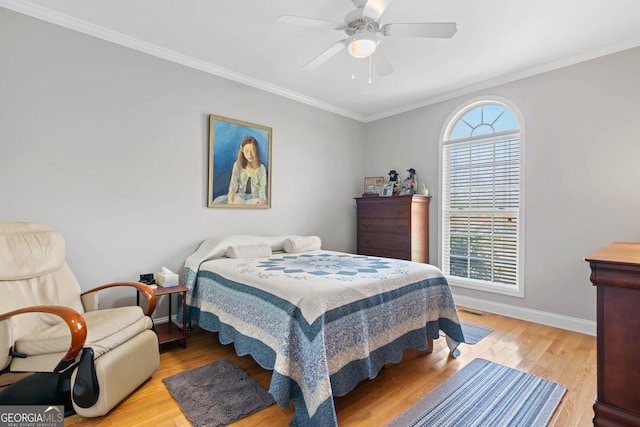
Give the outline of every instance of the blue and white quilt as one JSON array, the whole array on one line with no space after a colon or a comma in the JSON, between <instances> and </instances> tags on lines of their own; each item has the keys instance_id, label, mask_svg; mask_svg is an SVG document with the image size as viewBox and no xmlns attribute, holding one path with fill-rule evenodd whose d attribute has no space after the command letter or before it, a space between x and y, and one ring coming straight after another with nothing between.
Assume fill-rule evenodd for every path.
<instances>
[{"instance_id":1,"label":"blue and white quilt","mask_svg":"<svg viewBox=\"0 0 640 427\"><path fill-rule=\"evenodd\" d=\"M324 426L337 425L333 396L345 395L364 379L374 378L386 362L400 362L404 351L410 347L420 350L427 349L427 338L438 339L440 330L446 334L449 347L452 353L464 339L454 302L448 285L440 270L433 266L405 261L320 250L298 253L276 253L269 257L242 259L218 258L216 251L203 252L202 248L186 261L182 282L189 290L187 298L188 319L196 322L204 329L217 332L223 345L233 342L239 355L250 354L263 368L273 370L269 391L280 406L287 408L291 399L297 408L290 425L301 426Z\"/></svg>"}]
</instances>

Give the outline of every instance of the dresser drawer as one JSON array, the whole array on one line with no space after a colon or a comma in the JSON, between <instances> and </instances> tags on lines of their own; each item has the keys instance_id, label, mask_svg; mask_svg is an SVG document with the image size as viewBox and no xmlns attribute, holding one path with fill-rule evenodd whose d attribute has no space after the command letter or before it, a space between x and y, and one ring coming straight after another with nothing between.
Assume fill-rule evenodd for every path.
<instances>
[{"instance_id":1,"label":"dresser drawer","mask_svg":"<svg viewBox=\"0 0 640 427\"><path fill-rule=\"evenodd\" d=\"M375 218L404 218L409 219L411 214L411 205L404 203L395 203L391 204L364 204L358 207L358 219Z\"/></svg>"},{"instance_id":2,"label":"dresser drawer","mask_svg":"<svg viewBox=\"0 0 640 427\"><path fill-rule=\"evenodd\" d=\"M375 248L366 248L358 252L362 255L373 256L387 258L407 260L411 260L410 251L404 250L395 250Z\"/></svg>"},{"instance_id":3,"label":"dresser drawer","mask_svg":"<svg viewBox=\"0 0 640 427\"><path fill-rule=\"evenodd\" d=\"M360 219L358 222L358 234L364 233L401 234L409 235L411 228L411 224L409 219L398 219L384 218L366 217Z\"/></svg>"},{"instance_id":4,"label":"dresser drawer","mask_svg":"<svg viewBox=\"0 0 640 427\"><path fill-rule=\"evenodd\" d=\"M370 233L365 232L359 233L358 240L358 249L365 248L370 248L392 250L397 251L397 250L410 252L411 248L411 242L408 235L404 235L388 233Z\"/></svg>"}]
</instances>

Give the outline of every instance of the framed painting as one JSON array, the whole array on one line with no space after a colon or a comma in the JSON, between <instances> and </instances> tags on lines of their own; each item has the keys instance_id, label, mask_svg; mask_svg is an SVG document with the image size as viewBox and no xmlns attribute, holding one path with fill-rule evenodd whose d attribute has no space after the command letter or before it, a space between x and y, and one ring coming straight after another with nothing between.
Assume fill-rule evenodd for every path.
<instances>
[{"instance_id":1,"label":"framed painting","mask_svg":"<svg viewBox=\"0 0 640 427\"><path fill-rule=\"evenodd\" d=\"M235 208L271 208L271 162L272 128L214 115L209 115L209 156L208 207Z\"/></svg>"},{"instance_id":2,"label":"framed painting","mask_svg":"<svg viewBox=\"0 0 640 427\"><path fill-rule=\"evenodd\" d=\"M384 177L366 177L364 180L364 194L373 194L382 195L383 190L384 186Z\"/></svg>"}]
</instances>

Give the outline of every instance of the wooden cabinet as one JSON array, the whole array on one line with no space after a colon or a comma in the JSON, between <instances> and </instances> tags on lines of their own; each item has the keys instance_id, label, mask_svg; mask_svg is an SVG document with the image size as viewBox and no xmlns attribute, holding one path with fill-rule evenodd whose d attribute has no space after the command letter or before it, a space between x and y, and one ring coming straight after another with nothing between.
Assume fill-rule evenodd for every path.
<instances>
[{"instance_id":1,"label":"wooden cabinet","mask_svg":"<svg viewBox=\"0 0 640 427\"><path fill-rule=\"evenodd\" d=\"M370 197L356 198L357 208L357 254L402 259L425 263L429 263L429 225L428 227L430 197L415 195L410 196Z\"/></svg>"},{"instance_id":2,"label":"wooden cabinet","mask_svg":"<svg viewBox=\"0 0 640 427\"><path fill-rule=\"evenodd\" d=\"M640 243L614 243L585 258L591 266L590 280L597 288L597 395L594 407L594 417L593 421L595 426L640 426Z\"/></svg>"}]
</instances>

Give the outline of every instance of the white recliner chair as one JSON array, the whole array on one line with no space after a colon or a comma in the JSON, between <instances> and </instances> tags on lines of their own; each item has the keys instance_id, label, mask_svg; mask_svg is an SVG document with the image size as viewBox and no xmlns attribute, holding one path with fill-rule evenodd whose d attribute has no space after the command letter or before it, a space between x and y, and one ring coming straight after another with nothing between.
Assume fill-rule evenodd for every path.
<instances>
[{"instance_id":1,"label":"white recliner chair","mask_svg":"<svg viewBox=\"0 0 640 427\"><path fill-rule=\"evenodd\" d=\"M37 223L0 223L0 368L3 372L31 372L35 373L6 387L0 393L0 404L64 404L66 414L75 412L82 416L93 417L104 415L149 378L159 368L159 346L150 316L155 306L155 294L148 286L134 282L114 283L83 292L65 260L65 243L62 235L45 224ZM148 299L146 314L139 305L97 310L97 291L116 286L130 286Z\"/></svg>"}]
</instances>

